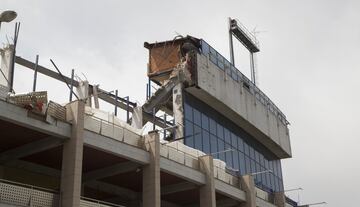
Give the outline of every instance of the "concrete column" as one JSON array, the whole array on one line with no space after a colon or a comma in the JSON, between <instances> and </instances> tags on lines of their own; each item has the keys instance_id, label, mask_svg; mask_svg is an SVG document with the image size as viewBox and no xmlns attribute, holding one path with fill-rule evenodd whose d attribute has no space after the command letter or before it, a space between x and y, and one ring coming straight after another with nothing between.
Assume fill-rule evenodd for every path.
<instances>
[{"instance_id":1,"label":"concrete column","mask_svg":"<svg viewBox=\"0 0 360 207\"><path fill-rule=\"evenodd\" d=\"M143 202L143 206L150 207L160 207L161 203L160 180L160 140L159 135L156 131L152 131L147 135L145 137L144 143L146 151L149 151L150 157L150 163L143 167L143 191L142 196Z\"/></svg>"},{"instance_id":2,"label":"concrete column","mask_svg":"<svg viewBox=\"0 0 360 207\"><path fill-rule=\"evenodd\" d=\"M12 66L13 59L14 47L13 45L9 45L1 50L0 49L1 53L1 67L0 67L5 76L5 78L1 73L0 76L0 84L9 88L9 92L11 90L13 78L13 64Z\"/></svg>"},{"instance_id":3,"label":"concrete column","mask_svg":"<svg viewBox=\"0 0 360 207\"><path fill-rule=\"evenodd\" d=\"M85 103L82 101L76 101L71 103L66 106L66 115L68 120L72 122L72 129L71 138L64 143L63 148L62 164L61 179L61 206L68 207L76 207L80 206L81 184L82 171L83 149L84 120L85 107Z\"/></svg>"},{"instance_id":4,"label":"concrete column","mask_svg":"<svg viewBox=\"0 0 360 207\"><path fill-rule=\"evenodd\" d=\"M205 174L206 180L206 184L200 187L200 207L216 207L216 196L215 192L214 175L214 170L213 157L209 155L206 155L199 157L200 167L201 171Z\"/></svg>"},{"instance_id":5,"label":"concrete column","mask_svg":"<svg viewBox=\"0 0 360 207\"><path fill-rule=\"evenodd\" d=\"M246 194L246 202L241 203L239 206L242 207L256 207L256 199L255 188L254 179L252 175L245 175L241 177L241 185Z\"/></svg>"},{"instance_id":6,"label":"concrete column","mask_svg":"<svg viewBox=\"0 0 360 207\"><path fill-rule=\"evenodd\" d=\"M183 85L182 83L178 83L173 89L173 111L175 122L175 124L179 127L175 128L175 139L182 138L184 137L184 119L183 94ZM183 139L179 140L179 141L183 142Z\"/></svg>"},{"instance_id":7,"label":"concrete column","mask_svg":"<svg viewBox=\"0 0 360 207\"><path fill-rule=\"evenodd\" d=\"M285 207L286 203L285 199L285 195L284 192L277 192L275 193L274 194L274 204L279 207Z\"/></svg>"}]
</instances>

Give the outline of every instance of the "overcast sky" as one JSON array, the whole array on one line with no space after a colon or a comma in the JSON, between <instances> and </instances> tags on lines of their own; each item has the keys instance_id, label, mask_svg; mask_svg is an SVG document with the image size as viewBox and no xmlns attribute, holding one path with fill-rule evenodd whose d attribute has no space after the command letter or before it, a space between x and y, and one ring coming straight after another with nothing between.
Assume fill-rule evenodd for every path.
<instances>
[{"instance_id":1,"label":"overcast sky","mask_svg":"<svg viewBox=\"0 0 360 207\"><path fill-rule=\"evenodd\" d=\"M225 56L229 58L227 27L227 17L237 18L251 30L256 29L261 46L261 51L258 55L258 72L260 88L272 99L287 116L291 124L290 129L293 157L283 161L283 169L285 189L301 187L305 189L299 193L301 204L325 201L332 207L359 207L357 203L360 183L360 91L360 0L289 0L185 1L157 0L147 1L122 1L108 0L96 1L0 0L0 10L10 9L17 11L21 26L17 54L28 59L35 60L36 53L40 55L40 64L53 69L48 58L53 59L64 74L69 75L73 67L78 75L107 90L119 89L120 96L130 95L131 99L141 102L145 99L146 73L148 52L143 46L143 42L147 41L151 42L171 39L178 33L203 38ZM41 76L38 83L38 90L48 90L50 99L62 103L68 100L68 92L64 83L55 83ZM32 73L18 66L15 73L15 92L29 92L32 87ZM249 56L236 46L236 64L244 74L249 74L248 64ZM8 24L3 23L0 33L0 42L5 43L13 36L14 23ZM298 192L288 194L294 199L298 200Z\"/></svg>"}]
</instances>

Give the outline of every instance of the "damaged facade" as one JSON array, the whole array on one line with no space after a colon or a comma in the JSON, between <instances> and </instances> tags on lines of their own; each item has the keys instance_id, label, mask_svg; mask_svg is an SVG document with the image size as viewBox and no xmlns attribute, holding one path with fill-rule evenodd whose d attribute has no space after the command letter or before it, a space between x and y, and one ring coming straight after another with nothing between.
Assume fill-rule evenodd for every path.
<instances>
[{"instance_id":1,"label":"damaged facade","mask_svg":"<svg viewBox=\"0 0 360 207\"><path fill-rule=\"evenodd\" d=\"M94 85L87 82L78 81L13 54L11 47L2 50L2 70L7 72L1 81L0 120L1 133L0 156L0 203L9 206L96 206L167 207L190 206L213 207L217 206L272 207L298 206L284 195L282 173L280 160L291 157L288 123L284 115L261 90L204 40L188 36L168 41L144 45L149 51L148 77L147 100L142 106L125 98L121 98ZM7 79L12 73L11 61L65 83L69 88L74 99L65 104L59 104L48 100L47 93L35 91L27 94L15 94L10 92L11 84ZM127 113L127 120L121 120L116 114L99 109L99 99L112 104ZM151 125L152 130L148 132L143 130L145 125ZM153 92L151 84L155 84L157 89Z\"/></svg>"}]
</instances>

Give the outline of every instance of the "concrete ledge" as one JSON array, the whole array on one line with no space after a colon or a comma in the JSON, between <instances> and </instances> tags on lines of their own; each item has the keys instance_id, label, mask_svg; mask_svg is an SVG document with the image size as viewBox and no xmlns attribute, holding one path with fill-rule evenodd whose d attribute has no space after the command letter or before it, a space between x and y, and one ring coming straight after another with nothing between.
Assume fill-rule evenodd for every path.
<instances>
[{"instance_id":1,"label":"concrete ledge","mask_svg":"<svg viewBox=\"0 0 360 207\"><path fill-rule=\"evenodd\" d=\"M256 206L267 207L277 207L275 205L268 202L260 198L256 198Z\"/></svg>"},{"instance_id":2,"label":"concrete ledge","mask_svg":"<svg viewBox=\"0 0 360 207\"><path fill-rule=\"evenodd\" d=\"M142 149L119 141L114 139L110 138L85 130L84 133L84 144L93 148L113 154L124 158L141 164L148 164L149 162L149 153Z\"/></svg>"},{"instance_id":3,"label":"concrete ledge","mask_svg":"<svg viewBox=\"0 0 360 207\"><path fill-rule=\"evenodd\" d=\"M241 202L246 201L245 192L240 189L230 185L217 179L215 179L215 188L216 192L217 192L221 194L229 197L233 199Z\"/></svg>"},{"instance_id":4,"label":"concrete ledge","mask_svg":"<svg viewBox=\"0 0 360 207\"><path fill-rule=\"evenodd\" d=\"M181 178L190 182L192 182L198 185L202 185L205 184L205 175L197 170L193 169L181 164L177 163L174 161L161 157L160 158L160 169L163 171L173 175Z\"/></svg>"},{"instance_id":5,"label":"concrete ledge","mask_svg":"<svg viewBox=\"0 0 360 207\"><path fill-rule=\"evenodd\" d=\"M53 136L61 138L69 138L71 134L71 124L67 123L57 120L52 124L47 123L30 117L28 117L28 111L25 109L15 105L0 100L0 119L6 121L28 128Z\"/></svg>"}]
</instances>

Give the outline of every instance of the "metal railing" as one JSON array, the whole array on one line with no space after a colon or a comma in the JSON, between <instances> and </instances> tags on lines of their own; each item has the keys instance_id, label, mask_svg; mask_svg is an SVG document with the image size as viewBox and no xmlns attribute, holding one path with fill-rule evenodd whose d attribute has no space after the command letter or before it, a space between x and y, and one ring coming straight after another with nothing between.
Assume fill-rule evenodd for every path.
<instances>
[{"instance_id":1,"label":"metal railing","mask_svg":"<svg viewBox=\"0 0 360 207\"><path fill-rule=\"evenodd\" d=\"M203 55L208 56L210 61L216 65L219 69L227 73L234 81L238 82L242 82L244 86L250 93L254 95L257 100L258 100L274 114L284 125L288 125L289 123L286 118L286 117L276 105L253 83L242 73L235 67L224 57L219 53L205 41L201 39L201 51Z\"/></svg>"},{"instance_id":2,"label":"metal railing","mask_svg":"<svg viewBox=\"0 0 360 207\"><path fill-rule=\"evenodd\" d=\"M15 182L7 180L0 179L0 203L4 203L13 205L22 206L34 206L51 207L55 207L59 206L60 196L58 192L53 190L39 187L22 183Z\"/></svg>"},{"instance_id":3,"label":"metal railing","mask_svg":"<svg viewBox=\"0 0 360 207\"><path fill-rule=\"evenodd\" d=\"M124 206L107 202L90 198L85 197L81 197L80 203L80 207L126 207Z\"/></svg>"}]
</instances>

